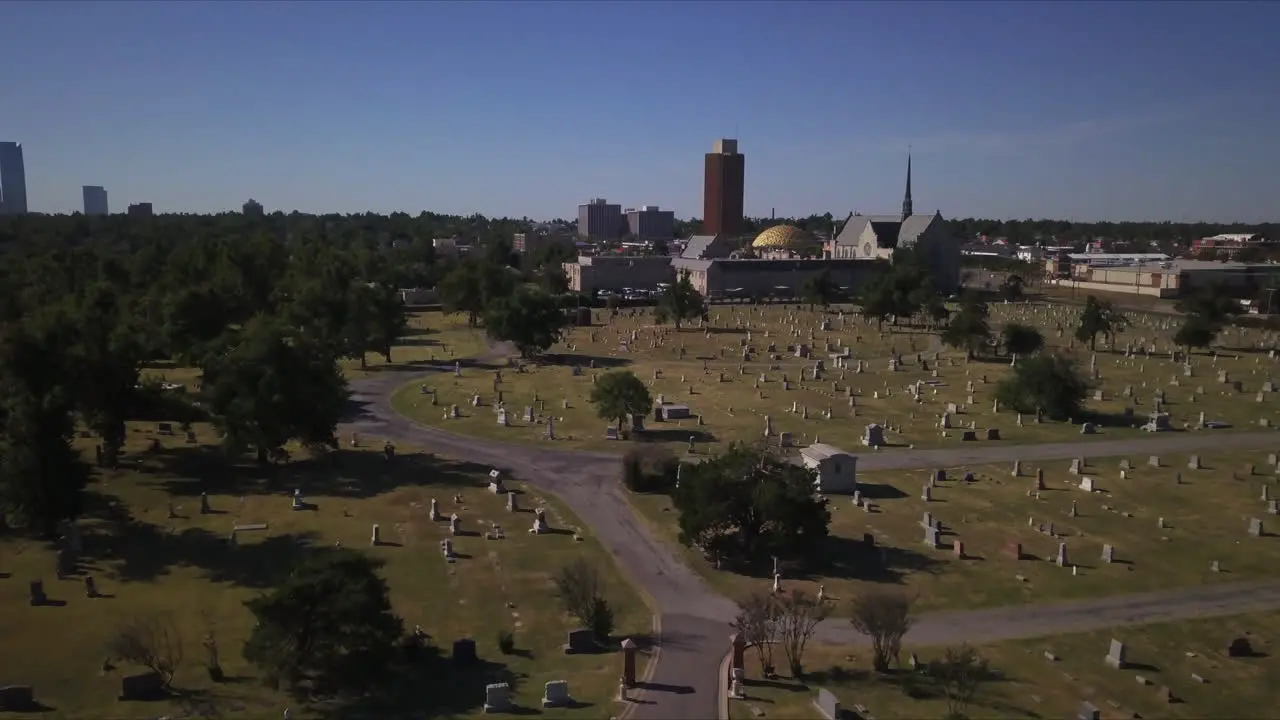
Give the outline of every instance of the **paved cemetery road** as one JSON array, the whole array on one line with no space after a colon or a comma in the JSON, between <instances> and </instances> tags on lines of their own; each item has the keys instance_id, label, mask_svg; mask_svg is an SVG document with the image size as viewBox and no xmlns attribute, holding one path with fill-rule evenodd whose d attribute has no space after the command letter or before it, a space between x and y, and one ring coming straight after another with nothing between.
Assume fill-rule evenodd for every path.
<instances>
[{"instance_id":1,"label":"paved cemetery road","mask_svg":"<svg viewBox=\"0 0 1280 720\"><path fill-rule=\"evenodd\" d=\"M633 512L619 483L620 467L617 455L555 451L470 438L415 424L391 409L390 395L413 376L404 373L388 372L351 383L352 399L361 410L339 430L402 442L443 456L504 469L557 495L592 531L599 541L615 556L624 572L653 599L660 624L660 660L653 675L636 696L632 718L714 718L717 714L717 677L720 660L728 648L729 622L737 612L736 604L710 590L696 573L678 559L666 543L655 538Z\"/></svg>"},{"instance_id":2,"label":"paved cemetery road","mask_svg":"<svg viewBox=\"0 0 1280 720\"><path fill-rule=\"evenodd\" d=\"M906 642L913 645L951 645L963 642L980 643L1097 630L1121 626L1280 609L1280 582L1271 581L1260 583L1236 583L1121 596L1094 600L969 611L932 613L919 617L906 637ZM819 626L816 638L820 643L841 645L869 645L867 638L855 632L847 621L828 620Z\"/></svg>"},{"instance_id":3,"label":"paved cemetery road","mask_svg":"<svg viewBox=\"0 0 1280 720\"><path fill-rule=\"evenodd\" d=\"M1244 449L1280 448L1280 435L1275 432L1225 432L1205 430L1201 431L1173 431L1142 438L1020 445L994 442L957 444L954 448L891 450L858 453L858 470L950 468L1013 461L1037 461L1083 457L1090 458L1133 455L1156 455ZM1142 458L1131 458L1137 466L1146 461Z\"/></svg>"},{"instance_id":4,"label":"paved cemetery road","mask_svg":"<svg viewBox=\"0 0 1280 720\"><path fill-rule=\"evenodd\" d=\"M733 602L714 592L635 516L618 480L621 471L617 455L545 449L467 437L414 423L391 408L390 397L399 386L426 373L388 371L351 383L352 399L358 410L339 430L401 442L446 457L480 463L508 471L557 495L588 525L634 583L652 598L660 623L660 663L631 710L638 720L717 717L719 662L728 648L729 624L738 610ZM992 640L1171 618L1248 610L1251 602L1267 607L1280 606L1280 586L1244 592L1217 588L1170 592L1159 596L1119 598L1062 606L1042 606L922 617L910 637L917 643ZM1093 456L1174 453L1207 449L1280 447L1280 437L1272 433L1199 433L1174 433L1146 439L1036 445L972 444L944 450L889 450L859 454L859 469L910 469ZM829 622L820 627L821 642L858 642L846 624Z\"/></svg>"}]
</instances>

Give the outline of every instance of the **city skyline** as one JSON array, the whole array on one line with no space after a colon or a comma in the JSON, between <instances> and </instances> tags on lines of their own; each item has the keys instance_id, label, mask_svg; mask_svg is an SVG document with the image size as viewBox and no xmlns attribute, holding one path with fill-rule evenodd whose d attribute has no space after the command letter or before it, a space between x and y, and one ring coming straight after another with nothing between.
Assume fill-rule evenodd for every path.
<instances>
[{"instance_id":1,"label":"city skyline","mask_svg":"<svg viewBox=\"0 0 1280 720\"><path fill-rule=\"evenodd\" d=\"M80 208L83 177L100 181L124 202L152 201L161 212L235 211L250 196L272 209L312 212L437 212L537 218L570 217L584 197L620 198L625 207L657 205L685 218L702 216L703 153L713 138L737 137L752 158L745 184L745 215L756 217L877 212L900 203L902 165L911 146L916 209L958 217L1261 222L1274 219L1280 149L1267 130L1280 119L1280 100L1257 88L1274 87L1280 73L1268 55L1265 29L1280 21L1280 5L1223 3L873 4L831 3L527 4L9 4L0 34L0 65L36 69L12 78L3 133L24 147L29 211L70 212ZM621 104L580 101L583 87L607 93L624 88L635 100ZM92 114L71 112L70 100L100 109ZM279 41L285 27L309 42ZM874 27L852 49L851 32ZM711 38L699 29L710 24L725 30Z\"/></svg>"}]
</instances>

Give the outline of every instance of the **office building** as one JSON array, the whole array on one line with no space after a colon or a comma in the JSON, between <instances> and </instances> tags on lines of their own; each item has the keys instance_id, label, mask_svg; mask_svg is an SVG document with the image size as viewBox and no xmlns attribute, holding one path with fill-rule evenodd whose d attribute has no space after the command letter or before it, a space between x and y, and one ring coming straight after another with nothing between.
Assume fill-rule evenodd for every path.
<instances>
[{"instance_id":1,"label":"office building","mask_svg":"<svg viewBox=\"0 0 1280 720\"><path fill-rule=\"evenodd\" d=\"M575 246L572 238L564 233L550 230L535 230L525 233L515 233L513 237L513 251L522 254L536 254L544 248L558 246L571 251Z\"/></svg>"},{"instance_id":2,"label":"office building","mask_svg":"<svg viewBox=\"0 0 1280 720\"><path fill-rule=\"evenodd\" d=\"M664 211L657 206L643 206L639 209L628 209L625 214L629 234L640 240L671 240L674 235L674 212L669 210Z\"/></svg>"},{"instance_id":3,"label":"office building","mask_svg":"<svg viewBox=\"0 0 1280 720\"><path fill-rule=\"evenodd\" d=\"M578 233L580 237L591 240L615 240L621 237L624 225L621 205L608 203L607 199L597 198L578 206Z\"/></svg>"},{"instance_id":4,"label":"office building","mask_svg":"<svg viewBox=\"0 0 1280 720\"><path fill-rule=\"evenodd\" d=\"M82 186L83 200L83 211L85 216L104 216L109 214L108 199L108 194L104 187L100 186Z\"/></svg>"},{"instance_id":5,"label":"office building","mask_svg":"<svg viewBox=\"0 0 1280 720\"><path fill-rule=\"evenodd\" d=\"M703 233L707 235L737 236L743 231L744 204L744 185L745 171L744 156L738 152L737 139L722 139L715 142L712 153L705 154Z\"/></svg>"},{"instance_id":6,"label":"office building","mask_svg":"<svg viewBox=\"0 0 1280 720\"><path fill-rule=\"evenodd\" d=\"M130 204L126 213L130 216L151 216L154 214L152 202L144 202L142 203Z\"/></svg>"},{"instance_id":7,"label":"office building","mask_svg":"<svg viewBox=\"0 0 1280 720\"><path fill-rule=\"evenodd\" d=\"M28 212L28 208L23 151L21 144L16 142L0 142L0 214L24 214Z\"/></svg>"}]
</instances>

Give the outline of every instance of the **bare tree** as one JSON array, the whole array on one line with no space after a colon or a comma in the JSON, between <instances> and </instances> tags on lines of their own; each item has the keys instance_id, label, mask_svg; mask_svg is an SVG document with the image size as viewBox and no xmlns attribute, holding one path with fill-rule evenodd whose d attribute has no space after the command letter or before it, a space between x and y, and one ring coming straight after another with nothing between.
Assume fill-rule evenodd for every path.
<instances>
[{"instance_id":1,"label":"bare tree","mask_svg":"<svg viewBox=\"0 0 1280 720\"><path fill-rule=\"evenodd\" d=\"M964 712L976 694L980 684L990 678L989 662L980 656L972 647L965 644L957 647L948 647L942 659L929 664L929 674L938 681L944 691L948 708L948 719L953 720L965 717Z\"/></svg>"},{"instance_id":2,"label":"bare tree","mask_svg":"<svg viewBox=\"0 0 1280 720\"><path fill-rule=\"evenodd\" d=\"M912 625L911 611L912 599L899 592L874 589L856 595L852 602L850 621L856 631L871 638L873 649L873 669L878 672L886 672L891 661L897 664L903 638Z\"/></svg>"},{"instance_id":3,"label":"bare tree","mask_svg":"<svg viewBox=\"0 0 1280 720\"><path fill-rule=\"evenodd\" d=\"M177 668L183 660L183 645L181 637L170 615L166 614L151 614L137 617L122 626L108 642L107 650L110 656L118 660L134 663L147 668L160 675L166 688L170 685Z\"/></svg>"},{"instance_id":4,"label":"bare tree","mask_svg":"<svg viewBox=\"0 0 1280 720\"><path fill-rule=\"evenodd\" d=\"M814 633L819 622L826 618L830 610L830 603L799 590L781 596L777 602L777 636L782 645L792 678L799 680L803 675L802 659L807 643Z\"/></svg>"},{"instance_id":5,"label":"bare tree","mask_svg":"<svg viewBox=\"0 0 1280 720\"><path fill-rule=\"evenodd\" d=\"M773 646L778 634L778 625L779 605L772 594L765 593L753 593L742 602L741 611L733 622L733 626L747 645L755 647L761 668L762 676L767 678L774 675Z\"/></svg>"},{"instance_id":6,"label":"bare tree","mask_svg":"<svg viewBox=\"0 0 1280 720\"><path fill-rule=\"evenodd\" d=\"M604 581L597 568L582 558L578 558L559 569L552 578L566 611L576 618L602 642L606 641L613 628L614 618L612 610L604 595Z\"/></svg>"}]
</instances>

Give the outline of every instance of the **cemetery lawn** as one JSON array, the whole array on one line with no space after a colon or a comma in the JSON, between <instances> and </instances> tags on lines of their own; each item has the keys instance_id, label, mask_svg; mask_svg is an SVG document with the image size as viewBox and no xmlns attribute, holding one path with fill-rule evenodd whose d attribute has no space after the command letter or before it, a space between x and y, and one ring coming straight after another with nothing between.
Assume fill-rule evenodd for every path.
<instances>
[{"instance_id":1,"label":"cemetery lawn","mask_svg":"<svg viewBox=\"0 0 1280 720\"><path fill-rule=\"evenodd\" d=\"M876 506L871 514L854 506L850 496L828 495L831 517L829 547L822 555L832 558L831 566L812 577L783 567L783 587L817 592L819 584L836 603L834 614L847 615L847 600L862 588L889 584L917 594L918 611L1023 605L1239 581L1273 579L1280 556L1280 520L1261 498L1265 486L1271 498L1280 497L1280 485L1264 451L1202 456L1203 470L1188 470L1188 456L1162 456L1160 468L1147 467L1148 456L1129 456L1128 479L1120 480L1119 458L1088 458L1083 476L1069 474L1070 460L1022 463L1022 477L1011 477L1011 465L946 468L949 479L931 490L931 503L920 499L931 470L890 470L859 473L860 492ZM758 566L751 575L718 570L698 552L681 547L685 560L723 594L736 598L772 587L772 567ZM678 515L665 495L630 495L632 504L662 538L676 544ZM927 548L921 522L926 511L943 524L939 549ZM1078 575L1053 563L1059 543L1066 543L1068 562L1078 566ZM1026 493L1034 489L1037 466L1044 468L1046 488L1037 500ZM1267 536L1253 538L1248 532L1250 518L1262 519ZM1031 517L1037 526L1052 523L1056 539L1027 525ZM1093 494L1077 488L1085 475L1096 482ZM1114 563L1102 562L1103 544L1114 546ZM1015 560L1008 550L1011 543L1022 543L1023 560ZM876 550L868 551L862 540L865 533L874 534ZM954 557L953 541L963 542L965 559ZM974 472L975 482L964 483L965 470ZM1248 476L1247 462L1256 464L1256 475ZM1078 517L1070 517L1072 501L1077 503ZM1220 563L1221 572L1210 571L1214 560Z\"/></svg>"},{"instance_id":2,"label":"cemetery lawn","mask_svg":"<svg viewBox=\"0 0 1280 720\"><path fill-rule=\"evenodd\" d=\"M1280 685L1270 680L1280 674L1280 613L1273 612L1130 627L977 646L998 678L982 685L965 715L974 719L1075 717L1082 700L1092 702L1107 720L1135 717L1160 718L1272 718L1280 704ZM846 709L861 705L877 718L911 720L946 716L947 703L927 677L911 678L906 659L914 650L922 663L942 657L943 648L903 647L902 668L879 677L870 672L870 650L811 645L805 656L805 666L812 669L803 685L785 677L777 681L761 681L755 651L749 649L746 660L746 700L730 700L730 716L736 720L755 720L751 706L763 711L763 718L821 718L813 704L820 687L833 691ZM1125 642L1130 668L1116 670L1103 663L1112 638ZM1236 637L1248 638L1256 656L1233 659L1226 654L1227 645ZM1168 687L1180 702L1166 703L1157 696L1161 687ZM907 694L913 683L916 698ZM1049 661L1046 651L1058 657ZM1208 682L1194 680L1194 673Z\"/></svg>"},{"instance_id":3,"label":"cemetery lawn","mask_svg":"<svg viewBox=\"0 0 1280 720\"><path fill-rule=\"evenodd\" d=\"M366 367L362 369L359 359L345 359L340 362L347 379L356 379L387 370L401 370L419 367L427 368L434 363L442 363L479 356L486 351L486 344L483 329L467 328L465 314L447 314L440 311L416 311L409 314L408 330L392 350L390 363L379 353L365 353ZM194 387L199 384L200 372L198 368L178 366L172 363L160 362L144 365L143 377L153 377L166 382Z\"/></svg>"},{"instance_id":4,"label":"cemetery lawn","mask_svg":"<svg viewBox=\"0 0 1280 720\"><path fill-rule=\"evenodd\" d=\"M1011 371L1007 357L965 361L963 354L942 346L936 333L914 327L884 325L883 333L856 316L852 307L810 311L804 306L713 306L707 328L658 326L647 309L594 312L595 326L569 329L563 340L523 373L496 367L463 368L460 376L444 373L406 384L392 398L397 411L420 423L483 438L563 449L622 452L634 442L660 443L685 455L691 437L698 455L719 453L730 441L761 439L768 415L776 435L789 432L796 447L818 440L851 451L859 449L865 426L873 421L888 428L884 438L892 446L955 447L972 423L979 444L986 442L988 428L998 429L1002 443L1016 444L1146 437L1140 428L1161 390L1173 427L1195 426L1201 415L1237 429L1257 430L1263 420L1280 427L1280 393L1259 393L1277 362L1258 349L1268 338L1259 330L1229 330L1220 338L1224 345L1250 349L1225 351L1218 358L1196 353L1191 378L1168 356L1177 319L1162 315L1130 314L1134 326L1117 337L1114 351L1100 339L1096 354L1072 339L1080 307L1039 304L991 304L991 327L995 336L1009 320L1037 326L1051 350L1073 355L1083 375L1096 355L1100 400L1091 395L1085 403L1087 414L1072 421L1035 423L1029 415L1019 428L1016 412L992 410L997 381ZM645 431L621 442L605 438L606 425L588 400L594 375L615 369L630 370L650 385L652 398L689 406L692 418L660 423L648 418ZM852 352L847 371L835 368L827 345ZM1162 355L1125 357L1126 342L1134 348L1155 347ZM937 426L949 403L959 406L947 432ZM501 391L509 426L497 422L497 391ZM814 354L806 360L787 347L807 343ZM1080 435L1080 424L1088 419L1098 425L1097 435ZM827 365L821 380L814 381L810 373L819 358ZM1219 381L1219 371L1242 383L1241 391ZM889 359L895 351L903 359L898 371L889 372ZM546 439L546 418L554 419L556 441ZM749 362L740 361L744 344L756 349ZM451 405L458 405L460 418L444 419ZM908 390L922 382L919 404ZM494 388L495 370L502 370L502 384ZM533 408L533 422L524 420L525 408ZM830 332L820 330L824 318L832 323ZM857 359L864 361L864 371L856 374Z\"/></svg>"},{"instance_id":5,"label":"cemetery lawn","mask_svg":"<svg viewBox=\"0 0 1280 720\"><path fill-rule=\"evenodd\" d=\"M615 644L627 635L642 639L651 632L650 612L591 534L576 543L570 530L579 523L559 502L520 482L506 484L519 493L520 513L508 513L504 497L487 491L488 468L446 461L402 447L390 463L382 456L380 440L366 439L367 449L344 449L316 459L293 447L294 461L267 471L247 463L233 464L212 447L213 430L198 424L199 445L134 424L121 471L100 472L88 492L82 556L77 575L57 581L51 543L0 538L0 683L33 685L36 698L61 718L142 718L195 711L229 717L277 717L289 706L295 718L395 716L410 709L427 718L480 715L485 683L511 682L516 705L547 717L603 718L617 711L612 703L622 665L620 652L565 656L561 647L577 622L563 613L550 579L554 570L583 557L599 568L616 615ZM407 633L420 624L444 658L392 682L392 690L369 707L320 702L308 706L266 687L240 654L254 620L242 602L277 583L304 555L340 543L383 560L394 611L403 618ZM175 698L157 702L118 702L120 677L143 670L127 664L101 675L107 640L123 621L150 614L170 617L181 636L186 656L174 677ZM464 534L453 539L458 562L445 564L438 543L448 535L448 522L429 521L430 499L437 498L442 515L458 512ZM541 705L544 682L565 679L580 708L543 711ZM230 679L217 685L208 679L201 640L211 627L216 633L222 666ZM446 661L454 639L474 638L481 663L464 671ZM42 578L49 597L63 606L29 607L27 581ZM529 535L534 506L544 505L554 534ZM226 541L234 524L267 523L270 529L239 532L234 548ZM500 630L514 631L515 653L504 656L496 645ZM290 511L292 489L299 488L316 510ZM495 521L504 528L506 540L487 540L479 535ZM92 575L103 598L87 599L81 578ZM207 490L212 514L200 515L199 492ZM370 547L371 525L380 525L382 546ZM154 454L143 449L157 436L164 447ZM77 441L90 456L92 439ZM178 518L168 519L170 499Z\"/></svg>"}]
</instances>

